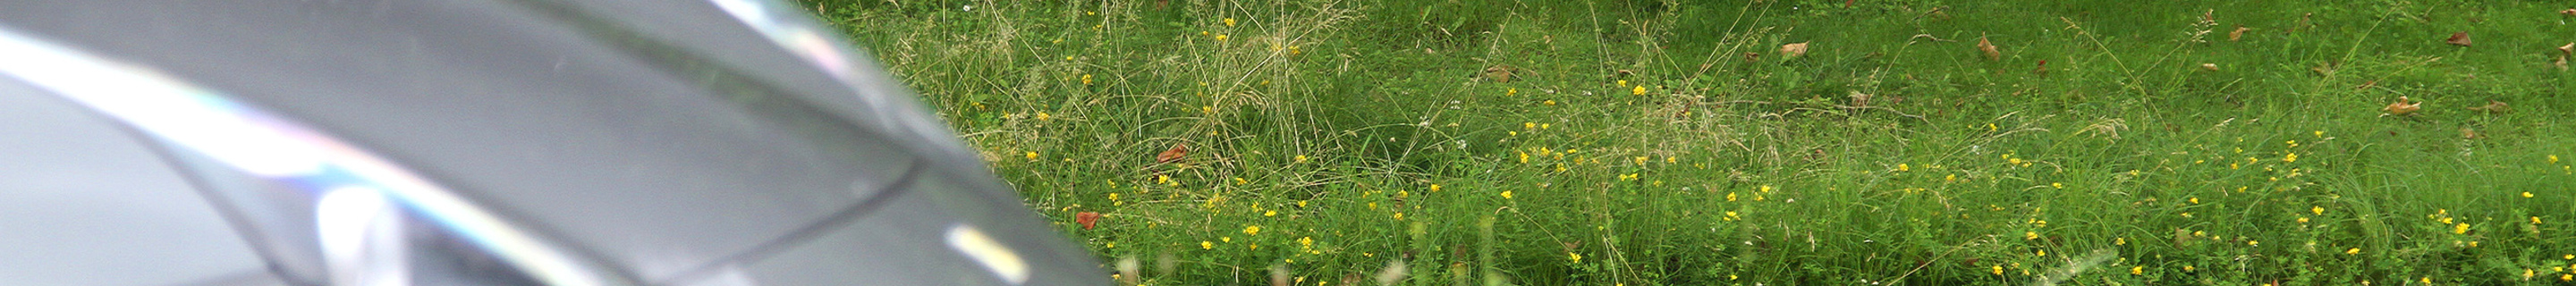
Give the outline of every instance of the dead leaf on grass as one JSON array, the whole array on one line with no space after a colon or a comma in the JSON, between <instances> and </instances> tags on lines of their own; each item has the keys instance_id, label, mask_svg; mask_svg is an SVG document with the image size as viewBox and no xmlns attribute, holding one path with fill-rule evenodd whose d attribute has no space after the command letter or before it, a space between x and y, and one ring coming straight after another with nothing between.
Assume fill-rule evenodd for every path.
<instances>
[{"instance_id":1,"label":"dead leaf on grass","mask_svg":"<svg viewBox=\"0 0 2576 286\"><path fill-rule=\"evenodd\" d=\"M2239 25L2232 31L2228 35L2228 41L2237 41L2241 39L2246 32L2250 31L2250 28Z\"/></svg>"},{"instance_id":2,"label":"dead leaf on grass","mask_svg":"<svg viewBox=\"0 0 2576 286\"><path fill-rule=\"evenodd\" d=\"M2410 98L2404 96L2400 96L2397 102L2390 104L2382 110L2389 115L2406 116L2412 115L2420 109L2420 103L2412 102Z\"/></svg>"},{"instance_id":3,"label":"dead leaf on grass","mask_svg":"<svg viewBox=\"0 0 2576 286\"><path fill-rule=\"evenodd\" d=\"M1792 58L1802 56L1807 52L1808 42L1801 42L1782 45L1780 51L1784 56L1784 58Z\"/></svg>"},{"instance_id":4,"label":"dead leaf on grass","mask_svg":"<svg viewBox=\"0 0 2576 286\"><path fill-rule=\"evenodd\" d=\"M2445 40L2446 43L2465 47L2471 46L2471 41L2469 35L2465 32L2456 32Z\"/></svg>"},{"instance_id":5,"label":"dead leaf on grass","mask_svg":"<svg viewBox=\"0 0 2576 286\"><path fill-rule=\"evenodd\" d=\"M1482 76L1491 81L1498 83L1508 83L1514 79L1514 68L1508 65L1492 65L1483 71Z\"/></svg>"},{"instance_id":6,"label":"dead leaf on grass","mask_svg":"<svg viewBox=\"0 0 2576 286\"><path fill-rule=\"evenodd\" d=\"M1985 37L1980 37L1976 47L1989 61L1999 60L2001 55L1998 47L1994 45Z\"/></svg>"},{"instance_id":7,"label":"dead leaf on grass","mask_svg":"<svg viewBox=\"0 0 2576 286\"><path fill-rule=\"evenodd\" d=\"M1157 163L1170 163L1178 161L1185 158L1188 148L1183 144L1179 144L1175 143L1173 147L1156 155L1155 158Z\"/></svg>"}]
</instances>

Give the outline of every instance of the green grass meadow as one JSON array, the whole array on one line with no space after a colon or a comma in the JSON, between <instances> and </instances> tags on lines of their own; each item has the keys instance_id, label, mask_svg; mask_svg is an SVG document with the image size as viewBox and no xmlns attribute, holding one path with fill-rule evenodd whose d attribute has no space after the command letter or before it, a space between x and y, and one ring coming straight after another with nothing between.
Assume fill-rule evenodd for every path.
<instances>
[{"instance_id":1,"label":"green grass meadow","mask_svg":"<svg viewBox=\"0 0 2576 286\"><path fill-rule=\"evenodd\" d=\"M1101 279L1158 285L2576 285L2576 268L2576 80L2560 47L2576 42L2575 3L2560 1L1913 1L1164 0L1100 1L809 0L801 3L854 38L937 110L1036 211L1105 261ZM2421 108L2398 116L2385 110L2403 95ZM2470 45L2445 43L2464 32Z\"/></svg>"}]
</instances>

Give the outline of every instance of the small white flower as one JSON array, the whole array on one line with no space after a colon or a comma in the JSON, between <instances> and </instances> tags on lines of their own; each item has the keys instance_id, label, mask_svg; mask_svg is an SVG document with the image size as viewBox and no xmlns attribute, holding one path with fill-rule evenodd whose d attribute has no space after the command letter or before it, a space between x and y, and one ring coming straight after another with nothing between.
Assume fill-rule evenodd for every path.
<instances>
[{"instance_id":1,"label":"small white flower","mask_svg":"<svg viewBox=\"0 0 2576 286\"><path fill-rule=\"evenodd\" d=\"M964 5L961 10L966 12L970 12L975 8L971 5Z\"/></svg>"}]
</instances>

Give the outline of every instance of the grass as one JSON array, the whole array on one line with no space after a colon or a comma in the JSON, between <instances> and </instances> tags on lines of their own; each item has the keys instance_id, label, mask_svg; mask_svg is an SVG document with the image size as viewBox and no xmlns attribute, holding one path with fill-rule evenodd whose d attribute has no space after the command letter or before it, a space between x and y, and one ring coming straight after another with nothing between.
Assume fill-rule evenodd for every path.
<instances>
[{"instance_id":1,"label":"grass","mask_svg":"<svg viewBox=\"0 0 2576 286\"><path fill-rule=\"evenodd\" d=\"M1158 0L1134 1L808 1L802 3L852 36L936 108L1037 211L1107 262L1102 278L1152 285L1806 285L2193 284L2230 285L2569 285L2576 275L2576 127L2571 77L2556 46L2576 40L2565 3L2358 1L1520 1ZM2382 115L2400 95L2424 103L2414 115ZM2472 47L2443 43L2454 31L2470 34ZM2510 104L2504 113L2469 110L2492 101ZM1175 161L1157 162L1177 146L1186 146ZM1802 56L1781 48L1805 42Z\"/></svg>"}]
</instances>

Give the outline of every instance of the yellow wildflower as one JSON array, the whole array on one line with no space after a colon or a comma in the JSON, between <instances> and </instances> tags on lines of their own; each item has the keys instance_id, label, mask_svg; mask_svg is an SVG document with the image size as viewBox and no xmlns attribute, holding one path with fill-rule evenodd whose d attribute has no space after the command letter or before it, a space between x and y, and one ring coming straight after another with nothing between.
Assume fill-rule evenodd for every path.
<instances>
[{"instance_id":1,"label":"yellow wildflower","mask_svg":"<svg viewBox=\"0 0 2576 286\"><path fill-rule=\"evenodd\" d=\"M2312 206L2312 207L2311 211L2316 214L2318 215L2322 215L2325 210L2320 206Z\"/></svg>"},{"instance_id":2,"label":"yellow wildflower","mask_svg":"<svg viewBox=\"0 0 2576 286\"><path fill-rule=\"evenodd\" d=\"M1581 263L1582 256L1578 253L1568 252L1568 257L1571 262L1576 263Z\"/></svg>"},{"instance_id":3,"label":"yellow wildflower","mask_svg":"<svg viewBox=\"0 0 2576 286\"><path fill-rule=\"evenodd\" d=\"M1999 265L1991 266L1991 273L1998 275L2003 275L2004 273L2003 268Z\"/></svg>"},{"instance_id":4,"label":"yellow wildflower","mask_svg":"<svg viewBox=\"0 0 2576 286\"><path fill-rule=\"evenodd\" d=\"M1617 80L1616 83L1618 86L1625 87L1629 86L1627 81L1625 80Z\"/></svg>"},{"instance_id":5,"label":"yellow wildflower","mask_svg":"<svg viewBox=\"0 0 2576 286\"><path fill-rule=\"evenodd\" d=\"M1731 192L1726 195L1725 199L1729 202L1733 202L1737 200L1737 193L1733 192Z\"/></svg>"},{"instance_id":6,"label":"yellow wildflower","mask_svg":"<svg viewBox=\"0 0 2576 286\"><path fill-rule=\"evenodd\" d=\"M1214 36L1214 37L1216 41L1224 41L1228 39L1228 36L1224 34L1218 34Z\"/></svg>"},{"instance_id":7,"label":"yellow wildflower","mask_svg":"<svg viewBox=\"0 0 2576 286\"><path fill-rule=\"evenodd\" d=\"M1400 212L1397 212L1392 215L1393 220L1403 220L1404 218L1404 213Z\"/></svg>"},{"instance_id":8,"label":"yellow wildflower","mask_svg":"<svg viewBox=\"0 0 2576 286\"><path fill-rule=\"evenodd\" d=\"M2131 269L2130 274L2135 275L2142 275L2143 270L2143 266L2136 266Z\"/></svg>"},{"instance_id":9,"label":"yellow wildflower","mask_svg":"<svg viewBox=\"0 0 2576 286\"><path fill-rule=\"evenodd\" d=\"M1046 121L1051 119L1051 115L1045 112L1037 112L1035 118L1042 121Z\"/></svg>"},{"instance_id":10,"label":"yellow wildflower","mask_svg":"<svg viewBox=\"0 0 2576 286\"><path fill-rule=\"evenodd\" d=\"M2459 223L2455 225L2453 230L2455 234L2464 234L2470 230L2472 224L2464 223Z\"/></svg>"},{"instance_id":11,"label":"yellow wildflower","mask_svg":"<svg viewBox=\"0 0 2576 286\"><path fill-rule=\"evenodd\" d=\"M1641 85L1635 86L1632 90L1632 95L1645 95L1647 91L1645 87Z\"/></svg>"},{"instance_id":12,"label":"yellow wildflower","mask_svg":"<svg viewBox=\"0 0 2576 286\"><path fill-rule=\"evenodd\" d=\"M1251 226L1247 226L1242 232L1248 235L1256 235L1260 232L1261 228L1255 224Z\"/></svg>"},{"instance_id":13,"label":"yellow wildflower","mask_svg":"<svg viewBox=\"0 0 2576 286\"><path fill-rule=\"evenodd\" d=\"M2124 236L2119 238L2115 238L2115 245L2124 245L2126 244Z\"/></svg>"},{"instance_id":14,"label":"yellow wildflower","mask_svg":"<svg viewBox=\"0 0 2576 286\"><path fill-rule=\"evenodd\" d=\"M1429 188L1430 191L1435 192L1439 191L1442 189L1441 185L1436 184L1432 184Z\"/></svg>"},{"instance_id":15,"label":"yellow wildflower","mask_svg":"<svg viewBox=\"0 0 2576 286\"><path fill-rule=\"evenodd\" d=\"M2321 131L2314 131L2312 134L2317 137L2322 138L2323 131L2319 130Z\"/></svg>"},{"instance_id":16,"label":"yellow wildflower","mask_svg":"<svg viewBox=\"0 0 2576 286\"><path fill-rule=\"evenodd\" d=\"M1231 242L1231 240L1230 236L1226 237L1220 237L1220 242Z\"/></svg>"},{"instance_id":17,"label":"yellow wildflower","mask_svg":"<svg viewBox=\"0 0 2576 286\"><path fill-rule=\"evenodd\" d=\"M1026 152L1024 157L1029 160L1033 161L1038 159L1039 155L1035 152Z\"/></svg>"},{"instance_id":18,"label":"yellow wildflower","mask_svg":"<svg viewBox=\"0 0 2576 286\"><path fill-rule=\"evenodd\" d=\"M1224 18L1223 21L1225 25L1231 27L1236 25L1236 20L1233 18Z\"/></svg>"},{"instance_id":19,"label":"yellow wildflower","mask_svg":"<svg viewBox=\"0 0 2576 286\"><path fill-rule=\"evenodd\" d=\"M2542 223L2539 217L2535 216L2534 216L2529 217L2529 218L2532 224L2542 224Z\"/></svg>"},{"instance_id":20,"label":"yellow wildflower","mask_svg":"<svg viewBox=\"0 0 2576 286\"><path fill-rule=\"evenodd\" d=\"M2039 236L2034 232L2036 231L2026 231L2025 235L2025 239L2028 240L2034 240L2039 238Z\"/></svg>"},{"instance_id":21,"label":"yellow wildflower","mask_svg":"<svg viewBox=\"0 0 2576 286\"><path fill-rule=\"evenodd\" d=\"M1504 191L1499 194L1499 195L1505 199L1509 199L1513 198L1513 192L1511 191Z\"/></svg>"},{"instance_id":22,"label":"yellow wildflower","mask_svg":"<svg viewBox=\"0 0 2576 286\"><path fill-rule=\"evenodd\" d=\"M1509 96L1516 95L1518 89L1514 88L1510 88L1508 89L1507 90L1506 95Z\"/></svg>"},{"instance_id":23,"label":"yellow wildflower","mask_svg":"<svg viewBox=\"0 0 2576 286\"><path fill-rule=\"evenodd\" d=\"M1200 245L1201 245L1203 249L1211 249L1213 248L1213 244L1212 242L1203 240Z\"/></svg>"},{"instance_id":24,"label":"yellow wildflower","mask_svg":"<svg viewBox=\"0 0 2576 286\"><path fill-rule=\"evenodd\" d=\"M1897 166L1896 170L1901 172L1906 171L1910 171L1910 167L1909 165L1904 163L1900 163L1899 166Z\"/></svg>"},{"instance_id":25,"label":"yellow wildflower","mask_svg":"<svg viewBox=\"0 0 2576 286\"><path fill-rule=\"evenodd\" d=\"M1650 157L1647 156L1639 156L1632 158L1636 165L1645 165Z\"/></svg>"},{"instance_id":26,"label":"yellow wildflower","mask_svg":"<svg viewBox=\"0 0 2576 286\"><path fill-rule=\"evenodd\" d=\"M2310 222L2310 219L2304 216L2301 216L2296 219L2297 222L2303 224Z\"/></svg>"},{"instance_id":27,"label":"yellow wildflower","mask_svg":"<svg viewBox=\"0 0 2576 286\"><path fill-rule=\"evenodd\" d=\"M2522 192L2521 195L2525 198L2531 198L2535 196L2531 192L2527 192Z\"/></svg>"},{"instance_id":28,"label":"yellow wildflower","mask_svg":"<svg viewBox=\"0 0 2576 286\"><path fill-rule=\"evenodd\" d=\"M1307 161L1308 157L1304 155L1297 155L1293 157L1293 162L1298 163L1303 163Z\"/></svg>"},{"instance_id":29,"label":"yellow wildflower","mask_svg":"<svg viewBox=\"0 0 2576 286\"><path fill-rule=\"evenodd\" d=\"M1306 200L1300 200L1296 203L1300 208L1304 208L1308 205Z\"/></svg>"},{"instance_id":30,"label":"yellow wildflower","mask_svg":"<svg viewBox=\"0 0 2576 286\"><path fill-rule=\"evenodd\" d=\"M2345 253L2349 255L2356 255L2360 253L2361 249L2357 248L2349 248Z\"/></svg>"},{"instance_id":31,"label":"yellow wildflower","mask_svg":"<svg viewBox=\"0 0 2576 286\"><path fill-rule=\"evenodd\" d=\"M1277 214L1275 210L1266 210L1263 215L1263 216L1267 217L1274 216Z\"/></svg>"},{"instance_id":32,"label":"yellow wildflower","mask_svg":"<svg viewBox=\"0 0 2576 286\"><path fill-rule=\"evenodd\" d=\"M2198 204L2201 202L2196 198L2198 197L2190 197L2189 199L2188 197L2188 202L2192 204Z\"/></svg>"},{"instance_id":33,"label":"yellow wildflower","mask_svg":"<svg viewBox=\"0 0 2576 286\"><path fill-rule=\"evenodd\" d=\"M2295 162L2299 156L2294 153L2287 153L2282 160L2286 163L2291 162Z\"/></svg>"},{"instance_id":34,"label":"yellow wildflower","mask_svg":"<svg viewBox=\"0 0 2576 286\"><path fill-rule=\"evenodd\" d=\"M2062 189L2064 188L2062 184L2063 183L2052 182L2051 185L2053 188Z\"/></svg>"},{"instance_id":35,"label":"yellow wildflower","mask_svg":"<svg viewBox=\"0 0 2576 286\"><path fill-rule=\"evenodd\" d=\"M2195 267L2190 265L2186 265L2182 268L2187 272L2192 271L2196 271Z\"/></svg>"},{"instance_id":36,"label":"yellow wildflower","mask_svg":"<svg viewBox=\"0 0 2576 286\"><path fill-rule=\"evenodd\" d=\"M1537 127L1535 122L1524 122L1524 129L1534 129Z\"/></svg>"}]
</instances>

